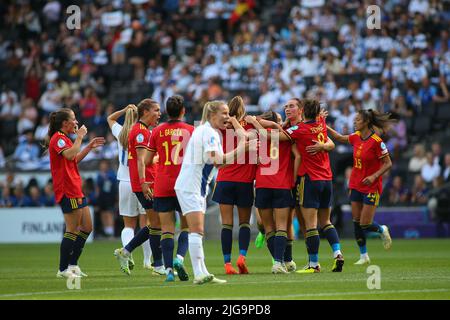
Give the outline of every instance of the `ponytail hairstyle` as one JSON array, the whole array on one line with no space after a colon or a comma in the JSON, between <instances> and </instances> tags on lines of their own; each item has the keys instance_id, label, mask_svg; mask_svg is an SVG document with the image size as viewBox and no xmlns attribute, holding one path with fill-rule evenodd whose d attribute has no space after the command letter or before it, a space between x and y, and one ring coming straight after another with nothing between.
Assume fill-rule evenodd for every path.
<instances>
[{"instance_id":1,"label":"ponytail hairstyle","mask_svg":"<svg viewBox=\"0 0 450 320\"><path fill-rule=\"evenodd\" d=\"M42 145L44 149L48 149L50 142L50 140L55 133L61 129L64 121L68 121L70 119L71 113L73 113L72 109L66 108L62 108L57 111L52 112L49 117L49 127L47 135Z\"/></svg>"},{"instance_id":2,"label":"ponytail hairstyle","mask_svg":"<svg viewBox=\"0 0 450 320\"><path fill-rule=\"evenodd\" d=\"M229 114L232 118L232 116L236 117L237 120L240 121L245 117L246 113L244 102L241 96L235 96L230 100L228 104L229 108Z\"/></svg>"},{"instance_id":3,"label":"ponytail hairstyle","mask_svg":"<svg viewBox=\"0 0 450 320\"><path fill-rule=\"evenodd\" d=\"M126 111L124 122L122 128L122 129L119 135L118 140L123 149L128 149L128 139L131 128L137 121L137 119L138 113L134 110L130 108Z\"/></svg>"},{"instance_id":4,"label":"ponytail hairstyle","mask_svg":"<svg viewBox=\"0 0 450 320\"><path fill-rule=\"evenodd\" d=\"M211 116L216 113L218 112L220 106L225 105L227 104L223 101L215 100L216 101L212 101L206 102L203 108L202 118L201 120L201 124L203 124L210 120Z\"/></svg>"},{"instance_id":5,"label":"ponytail hairstyle","mask_svg":"<svg viewBox=\"0 0 450 320\"><path fill-rule=\"evenodd\" d=\"M304 118L307 119L316 119L316 118L320 113L320 104L318 100L312 99L306 99L304 103L304 109L303 107L304 113Z\"/></svg>"},{"instance_id":6,"label":"ponytail hairstyle","mask_svg":"<svg viewBox=\"0 0 450 320\"><path fill-rule=\"evenodd\" d=\"M393 123L397 122L397 120L393 118L391 113L381 113L375 110L370 109L368 110L360 110L357 112L361 115L363 122L367 122L369 130L370 129L377 129L381 130L382 133L385 133Z\"/></svg>"}]
</instances>

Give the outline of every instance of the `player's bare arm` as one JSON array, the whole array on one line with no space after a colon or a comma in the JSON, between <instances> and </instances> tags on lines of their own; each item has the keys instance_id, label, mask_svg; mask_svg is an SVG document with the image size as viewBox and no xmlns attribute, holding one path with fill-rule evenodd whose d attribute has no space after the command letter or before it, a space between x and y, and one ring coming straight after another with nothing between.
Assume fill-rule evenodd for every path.
<instances>
[{"instance_id":1,"label":"player's bare arm","mask_svg":"<svg viewBox=\"0 0 450 320\"><path fill-rule=\"evenodd\" d=\"M342 135L335 130L329 126L327 126L327 128L332 138L339 142L344 143L349 143L349 135Z\"/></svg>"},{"instance_id":2,"label":"player's bare arm","mask_svg":"<svg viewBox=\"0 0 450 320\"><path fill-rule=\"evenodd\" d=\"M363 184L367 185L371 185L375 181L381 176L389 170L392 166L392 162L389 155L387 155L382 158L381 157L382 164L379 170L377 171L373 174L363 179Z\"/></svg>"}]
</instances>

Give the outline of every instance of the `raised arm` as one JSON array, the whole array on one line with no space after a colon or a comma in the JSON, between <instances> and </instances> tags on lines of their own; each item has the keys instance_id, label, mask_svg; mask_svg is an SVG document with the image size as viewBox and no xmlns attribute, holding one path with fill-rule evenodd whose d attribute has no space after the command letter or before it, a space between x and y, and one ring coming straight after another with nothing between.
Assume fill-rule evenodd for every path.
<instances>
[{"instance_id":1,"label":"raised arm","mask_svg":"<svg viewBox=\"0 0 450 320\"><path fill-rule=\"evenodd\" d=\"M260 119L255 118L257 117L251 116L246 116L245 119L248 123L252 124L258 131L258 133L266 138L267 138L268 134L266 128L276 129L278 130L272 131L271 130L271 134L275 134L279 136L278 137L279 141L289 141L291 140L289 136L288 136L281 126L274 122L268 120Z\"/></svg>"},{"instance_id":2,"label":"raised arm","mask_svg":"<svg viewBox=\"0 0 450 320\"><path fill-rule=\"evenodd\" d=\"M350 143L349 140L349 135L342 135L329 126L327 126L328 131L329 131L332 138L339 142L344 143Z\"/></svg>"},{"instance_id":3,"label":"raised arm","mask_svg":"<svg viewBox=\"0 0 450 320\"><path fill-rule=\"evenodd\" d=\"M83 138L87 133L87 129L84 125L75 132L77 136L72 146L68 149L63 151L62 154L65 158L71 161L75 159L80 150Z\"/></svg>"},{"instance_id":4,"label":"raised arm","mask_svg":"<svg viewBox=\"0 0 450 320\"><path fill-rule=\"evenodd\" d=\"M117 121L120 117L126 114L126 113L129 108L133 109L137 111L137 107L133 104L129 104L128 106L124 108L114 112L107 117L107 121L110 128L112 129L112 127Z\"/></svg>"},{"instance_id":5,"label":"raised arm","mask_svg":"<svg viewBox=\"0 0 450 320\"><path fill-rule=\"evenodd\" d=\"M76 159L78 163L79 162L82 161L91 150L104 145L105 141L105 138L103 137L96 137L92 139L87 146L76 155Z\"/></svg>"}]
</instances>

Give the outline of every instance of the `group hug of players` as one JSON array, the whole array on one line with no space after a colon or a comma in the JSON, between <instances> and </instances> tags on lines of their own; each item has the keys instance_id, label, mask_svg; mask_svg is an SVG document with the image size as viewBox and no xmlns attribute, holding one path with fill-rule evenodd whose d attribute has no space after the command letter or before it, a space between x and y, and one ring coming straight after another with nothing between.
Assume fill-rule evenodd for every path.
<instances>
[{"instance_id":1,"label":"group hug of players","mask_svg":"<svg viewBox=\"0 0 450 320\"><path fill-rule=\"evenodd\" d=\"M209 102L205 105L201 125L196 128L182 121L185 111L183 98L179 96L168 97L165 108L169 119L166 123L158 124L161 114L160 106L152 99L145 99L136 106L130 105L110 115L108 122L119 146L119 212L123 217L125 226L121 235L123 247L114 251L123 272L129 275L135 264L131 254L141 244L144 249L144 267L151 269L154 274L165 275L168 282L174 281L176 274L182 282L190 279L184 264L184 257L189 250L195 284L227 282L208 273L204 260L202 239L209 183L214 175L214 168L219 168L211 200L219 203L222 225L221 240L225 274L249 274L246 258L250 242L250 219L253 205L257 208L258 227L273 259L271 273L320 273L319 256L320 232L326 237L333 251L333 272L341 272L344 264L338 234L330 220L333 193L331 167L328 153L336 147L333 140L353 145L354 163L349 185L355 236L361 255L356 264L370 264L366 246L366 233L379 232L385 249L389 249L392 243L387 226L377 224L373 219L382 189L382 176L392 165L387 148L377 133L385 131L392 121L389 114L382 114L372 110L359 110L354 121L355 134L342 135L326 125L326 112L321 110L319 100L290 99L284 107L286 119L283 123L281 115L271 111L255 117L247 115L242 97L234 97L228 104L220 101ZM95 137L83 151L78 143L87 132L85 126L79 129L72 110L63 109L50 116L49 149L56 198L65 213L66 231L61 246L59 276L84 276L77 263L86 239L92 228L81 186L77 164L91 149L103 144L104 140ZM306 266L298 270L292 256L292 244L294 239L293 222L294 214L298 218L301 232L304 237L309 258ZM236 205L239 218L239 255L236 262L237 270L232 265L233 212ZM180 231L175 258L174 238L176 222L176 212L180 212ZM73 180L70 188L58 185L58 178ZM142 229L135 235L134 230L139 219ZM74 143L67 137L72 132L78 136ZM116 120L125 115L124 124L120 125ZM59 122L52 123L59 112ZM70 167L68 178L65 170Z\"/></svg>"}]
</instances>

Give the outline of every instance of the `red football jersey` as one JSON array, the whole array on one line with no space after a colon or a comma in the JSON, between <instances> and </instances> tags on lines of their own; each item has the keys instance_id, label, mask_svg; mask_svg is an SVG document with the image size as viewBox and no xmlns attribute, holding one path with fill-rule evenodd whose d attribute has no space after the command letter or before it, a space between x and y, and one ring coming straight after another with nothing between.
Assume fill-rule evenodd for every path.
<instances>
[{"instance_id":1,"label":"red football jersey","mask_svg":"<svg viewBox=\"0 0 450 320\"><path fill-rule=\"evenodd\" d=\"M332 174L328 152L320 152L314 155L311 155L306 152L306 147L315 144L314 140L324 143L328 140L326 123L324 118L319 118L314 121L302 122L286 130L286 131L296 143L298 149L302 158L301 164L298 172L298 176L303 176L307 173L311 180L332 180Z\"/></svg>"},{"instance_id":2,"label":"red football jersey","mask_svg":"<svg viewBox=\"0 0 450 320\"><path fill-rule=\"evenodd\" d=\"M236 160L236 164L232 164L219 168L217 177L216 181L240 182L247 183L251 183L254 181L256 172L256 164L250 164L249 155L247 151L246 153L242 155ZM220 130L222 136L222 140L223 152L225 153L229 152L233 150L237 147L237 138L235 135L233 141L227 141L227 131L234 131L231 129L227 130ZM254 126L244 121L241 121L241 125L246 131L250 130L254 130Z\"/></svg>"},{"instance_id":3,"label":"red football jersey","mask_svg":"<svg viewBox=\"0 0 450 320\"><path fill-rule=\"evenodd\" d=\"M291 154L292 141L272 141L270 138L270 129L268 129L268 139L260 139L261 144L259 150L262 151L266 151L266 157L260 157L260 161L257 167L255 182L255 188L284 189L291 189L293 186L293 160Z\"/></svg>"},{"instance_id":4,"label":"red football jersey","mask_svg":"<svg viewBox=\"0 0 450 320\"><path fill-rule=\"evenodd\" d=\"M157 172L156 170L154 193L154 197L175 197L174 185L181 169L181 166L185 149L194 129L194 127L181 121L176 121L172 120L158 126L152 130L152 134L150 140L150 150L157 152L159 156L159 164Z\"/></svg>"},{"instance_id":5,"label":"red football jersey","mask_svg":"<svg viewBox=\"0 0 450 320\"><path fill-rule=\"evenodd\" d=\"M130 131L128 141L128 162L130 173L130 179L133 192L142 192L142 188L139 180L139 176L137 166L137 148L145 148L150 150L149 144L150 144L151 131L146 125L139 121L135 124L134 124ZM153 187L155 171L155 164L150 166L146 166L145 172L145 176L146 182L150 182L150 187Z\"/></svg>"},{"instance_id":6,"label":"red football jersey","mask_svg":"<svg viewBox=\"0 0 450 320\"><path fill-rule=\"evenodd\" d=\"M365 140L362 139L359 131L349 135L349 141L353 146L353 153L354 163L349 183L349 188L354 189L362 193L371 193L378 192L380 195L382 191L382 176L375 180L373 184L367 186L362 183L363 179L371 175L380 169L382 163L381 159L389 154L386 146L380 137L374 133Z\"/></svg>"},{"instance_id":7,"label":"red football jersey","mask_svg":"<svg viewBox=\"0 0 450 320\"><path fill-rule=\"evenodd\" d=\"M73 144L71 140L67 135L60 131L58 131L51 137L49 145L49 152L51 173L53 181L53 185L55 196L55 200L58 204L64 195L68 198L83 198L84 196L82 189L82 181L78 169L76 159L72 160L69 160L64 157L62 152L72 147Z\"/></svg>"}]
</instances>

